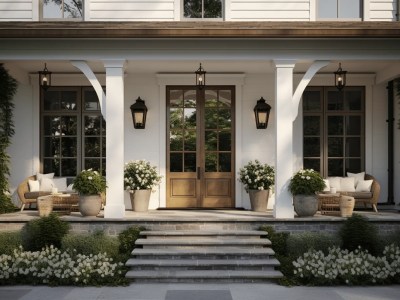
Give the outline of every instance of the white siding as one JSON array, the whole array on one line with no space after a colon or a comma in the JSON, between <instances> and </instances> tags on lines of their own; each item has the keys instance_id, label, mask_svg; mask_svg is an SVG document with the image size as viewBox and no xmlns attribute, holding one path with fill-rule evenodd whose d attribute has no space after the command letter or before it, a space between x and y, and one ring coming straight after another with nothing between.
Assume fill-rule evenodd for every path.
<instances>
[{"instance_id":1,"label":"white siding","mask_svg":"<svg viewBox=\"0 0 400 300\"><path fill-rule=\"evenodd\" d=\"M174 0L150 0L152 1L144 0L90 0L90 20L95 21L173 21L175 16L174 13Z\"/></svg>"},{"instance_id":2,"label":"white siding","mask_svg":"<svg viewBox=\"0 0 400 300\"><path fill-rule=\"evenodd\" d=\"M370 8L369 13L370 21L396 21L396 15L397 1L395 0L370 0Z\"/></svg>"},{"instance_id":3,"label":"white siding","mask_svg":"<svg viewBox=\"0 0 400 300\"><path fill-rule=\"evenodd\" d=\"M248 21L252 20L257 21L310 21L310 0L231 0L230 9L230 20L235 21Z\"/></svg>"},{"instance_id":4,"label":"white siding","mask_svg":"<svg viewBox=\"0 0 400 300\"><path fill-rule=\"evenodd\" d=\"M0 0L0 21L32 21L33 14L32 11L32 0Z\"/></svg>"}]
</instances>

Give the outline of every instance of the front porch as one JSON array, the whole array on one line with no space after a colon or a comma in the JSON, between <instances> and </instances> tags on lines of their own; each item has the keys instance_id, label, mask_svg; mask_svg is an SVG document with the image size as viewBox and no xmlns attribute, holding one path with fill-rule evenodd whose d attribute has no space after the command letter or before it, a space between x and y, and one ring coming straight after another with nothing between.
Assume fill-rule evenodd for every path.
<instances>
[{"instance_id":1,"label":"front porch","mask_svg":"<svg viewBox=\"0 0 400 300\"><path fill-rule=\"evenodd\" d=\"M318 212L314 217L279 219L274 218L272 209L265 212L256 212L239 209L235 210L150 210L144 213L127 210L123 219L114 219L104 218L104 210L96 217L82 217L79 212L74 212L60 217L71 224L71 231L77 233L91 233L100 229L109 235L116 235L127 227L136 226L142 226L149 230L257 230L262 225L271 225L276 231L295 232L325 232L336 233L346 218L337 216L322 215ZM400 215L398 207L387 207L379 207L379 214L369 210L358 210L354 212L364 216L371 222L377 225L379 232L384 233L400 231ZM29 221L38 217L38 213L35 209L26 211L0 215L0 231L19 230Z\"/></svg>"}]
</instances>

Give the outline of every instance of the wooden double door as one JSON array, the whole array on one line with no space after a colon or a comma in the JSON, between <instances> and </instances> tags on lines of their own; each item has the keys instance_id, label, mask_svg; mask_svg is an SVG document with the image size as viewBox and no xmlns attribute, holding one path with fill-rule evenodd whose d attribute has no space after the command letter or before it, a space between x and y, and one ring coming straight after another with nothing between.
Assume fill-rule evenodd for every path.
<instances>
[{"instance_id":1,"label":"wooden double door","mask_svg":"<svg viewBox=\"0 0 400 300\"><path fill-rule=\"evenodd\" d=\"M172 208L227 208L234 207L235 183L235 143L234 139L235 135L235 99L234 86L208 86L200 90L193 86L167 86L167 94L167 185L167 207Z\"/></svg>"}]
</instances>

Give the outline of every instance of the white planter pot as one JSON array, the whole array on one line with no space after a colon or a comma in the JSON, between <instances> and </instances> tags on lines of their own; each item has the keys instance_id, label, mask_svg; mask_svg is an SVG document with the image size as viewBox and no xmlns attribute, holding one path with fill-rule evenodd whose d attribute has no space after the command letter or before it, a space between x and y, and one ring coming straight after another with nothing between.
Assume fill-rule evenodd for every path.
<instances>
[{"instance_id":1,"label":"white planter pot","mask_svg":"<svg viewBox=\"0 0 400 300\"><path fill-rule=\"evenodd\" d=\"M251 206L251 210L260 212L264 212L267 210L269 194L269 190L249 190L249 194Z\"/></svg>"},{"instance_id":2,"label":"white planter pot","mask_svg":"<svg viewBox=\"0 0 400 300\"><path fill-rule=\"evenodd\" d=\"M102 204L102 200L100 195L80 195L79 202L79 209L80 213L84 216L97 216L99 213L101 209Z\"/></svg>"},{"instance_id":3,"label":"white planter pot","mask_svg":"<svg viewBox=\"0 0 400 300\"><path fill-rule=\"evenodd\" d=\"M151 188L146 190L134 190L130 192L130 197L132 206L132 210L138 212L147 212L148 210L151 192Z\"/></svg>"},{"instance_id":4,"label":"white planter pot","mask_svg":"<svg viewBox=\"0 0 400 300\"><path fill-rule=\"evenodd\" d=\"M305 217L314 216L318 209L318 199L317 195L295 195L293 198L293 203L295 212L296 212L299 217Z\"/></svg>"}]
</instances>

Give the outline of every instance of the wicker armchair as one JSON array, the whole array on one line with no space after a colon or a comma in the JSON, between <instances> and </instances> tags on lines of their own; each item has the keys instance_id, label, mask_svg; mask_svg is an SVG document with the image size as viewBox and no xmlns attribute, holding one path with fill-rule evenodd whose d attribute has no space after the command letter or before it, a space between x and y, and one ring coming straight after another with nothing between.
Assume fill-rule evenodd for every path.
<instances>
[{"instance_id":1,"label":"wicker armchair","mask_svg":"<svg viewBox=\"0 0 400 300\"><path fill-rule=\"evenodd\" d=\"M32 203L37 203L37 197L47 195L51 193L47 192L35 192L35 195L32 197L26 197L26 193L30 192L29 191L29 187L28 180L36 180L36 176L34 175L27 178L21 183L19 185L17 191L21 204L21 211L23 211L25 207L25 205L29 205L30 208Z\"/></svg>"}]
</instances>

